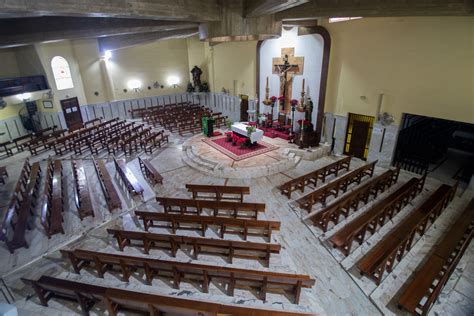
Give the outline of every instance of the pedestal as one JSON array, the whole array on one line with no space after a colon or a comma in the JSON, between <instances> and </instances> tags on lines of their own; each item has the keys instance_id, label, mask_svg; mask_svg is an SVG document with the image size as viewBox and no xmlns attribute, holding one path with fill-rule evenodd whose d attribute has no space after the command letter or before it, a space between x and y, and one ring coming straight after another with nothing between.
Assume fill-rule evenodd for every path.
<instances>
[{"instance_id":1,"label":"pedestal","mask_svg":"<svg viewBox=\"0 0 474 316\"><path fill-rule=\"evenodd\" d=\"M314 131L303 131L303 136L301 139L301 131L299 131L295 133L294 142L296 144L301 148L315 147L319 145L318 140L317 133Z\"/></svg>"}]
</instances>

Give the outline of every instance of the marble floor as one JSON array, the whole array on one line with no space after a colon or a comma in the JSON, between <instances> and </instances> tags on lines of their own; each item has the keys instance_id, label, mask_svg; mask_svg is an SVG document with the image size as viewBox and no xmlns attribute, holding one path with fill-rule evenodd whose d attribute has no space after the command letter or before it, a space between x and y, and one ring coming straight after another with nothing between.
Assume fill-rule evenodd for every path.
<instances>
[{"instance_id":1,"label":"marble floor","mask_svg":"<svg viewBox=\"0 0 474 316\"><path fill-rule=\"evenodd\" d=\"M422 194L382 229L359 247L355 247L346 259L329 245L326 239L353 217L348 218L325 233L303 221L306 213L294 206L294 200L300 196L298 192L289 200L276 189L277 185L329 163L338 157L326 156L313 160L296 159L296 147L280 140L264 138L266 142L280 146L278 150L232 164L228 157L210 147L192 148L199 137L182 137L171 133L169 145L149 155L140 152L140 157L148 158L164 178L163 184L153 187L142 177L136 156L125 157L129 167L145 189L144 197L132 199L118 181L112 159L104 154L98 158L107 159L107 167L122 198L123 208L110 213L106 207L90 156L73 157L69 154L58 158L63 159L65 188L68 197L65 207L65 235L57 234L48 240L36 215L32 218L34 228L27 232L28 249L20 249L11 255L4 245L0 245L0 289L13 295L20 315L68 315L80 313L76 305L52 299L48 308L42 307L31 290L20 281L21 277L36 279L43 274L144 292L165 294L226 303L314 313L324 315L364 315L401 314L394 304L398 290L437 240L455 219L474 192L468 191L457 197L429 230L425 236L416 242L412 250L377 287L370 281L357 275L353 268L354 262L376 242L384 231L397 223L440 183L429 178ZM209 293L202 293L195 284L183 282L179 290L174 289L166 280L156 279L151 286L144 285L142 276L134 275L127 284L114 273L106 273L104 279L97 278L93 270L83 269L80 275L74 273L68 263L59 253L59 249L81 248L109 252L118 252L116 242L107 234L106 228L124 228L130 230L144 230L133 214L134 210L160 210L154 196L191 197L184 187L184 183L227 185L245 185L250 187L251 194L244 201L266 203L266 212L258 218L281 221L281 230L273 234L272 241L283 245L280 255L272 255L269 269L256 261L237 258L232 266L251 269L307 274L317 281L312 289L303 289L299 306L292 303L286 296L270 293L265 303L257 299L255 293L238 289L233 297L226 296L217 284L211 285ZM472 243L429 314L474 315L474 246ZM96 215L80 221L72 199L73 181L70 160L74 158L83 159ZM206 163L216 161L234 169L265 166L271 162L291 160L293 167L252 177L218 177ZM6 185L0 187L0 200L2 217L24 160L30 154L22 153L0 161L0 165L6 165L10 176ZM166 251L152 250L149 257L191 262L190 254L181 250L174 259ZM228 265L224 258L203 255L192 262ZM54 152L46 152L30 159L46 165L47 158ZM388 191L394 190L413 175L402 171L399 182ZM128 247L125 252L132 255L145 256L138 248ZM104 314L104 307L99 304L90 313L94 315ZM198 232L182 230L179 234L198 236ZM217 233L210 229L206 233L206 237L215 238ZM365 162L354 160L350 169L355 168ZM225 239L241 239L235 235L226 235ZM373 201L356 213L361 215ZM153 231L167 233L162 229L152 227ZM195 161L200 156L209 161ZM383 169L377 168L375 173L382 173ZM250 237L255 241L263 241L257 237ZM0 294L0 302L6 299Z\"/></svg>"}]
</instances>

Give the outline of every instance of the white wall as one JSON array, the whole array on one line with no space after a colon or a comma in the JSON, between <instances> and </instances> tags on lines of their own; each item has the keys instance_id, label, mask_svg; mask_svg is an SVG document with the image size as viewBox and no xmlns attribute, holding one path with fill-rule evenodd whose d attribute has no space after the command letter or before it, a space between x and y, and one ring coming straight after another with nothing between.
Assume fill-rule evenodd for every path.
<instances>
[{"instance_id":1,"label":"white wall","mask_svg":"<svg viewBox=\"0 0 474 316\"><path fill-rule=\"evenodd\" d=\"M302 80L305 79L305 95L311 97L314 105L312 124L316 123L317 104L318 104L321 75L322 60L324 43L323 38L319 35L308 35L298 36L296 27L288 31L283 29L281 37L277 39L267 40L263 42L260 50L260 89L259 94L260 108L260 112L265 113L269 112L269 108L261 103L265 99L266 78L269 77L269 96L279 96L280 86L280 80L278 75L272 73L272 59L275 57L281 57L281 49L295 47L295 57L304 56L304 69L302 75L296 75L293 79L293 92L291 99L301 100ZM304 117L304 113L300 113L295 111L295 121ZM273 112L276 113L276 108Z\"/></svg>"}]
</instances>

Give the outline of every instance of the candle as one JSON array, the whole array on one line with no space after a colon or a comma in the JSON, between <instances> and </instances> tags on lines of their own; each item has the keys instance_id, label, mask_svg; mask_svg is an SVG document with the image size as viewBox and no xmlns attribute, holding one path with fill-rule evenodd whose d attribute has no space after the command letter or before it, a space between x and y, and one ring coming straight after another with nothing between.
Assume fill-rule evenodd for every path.
<instances>
[{"instance_id":1,"label":"candle","mask_svg":"<svg viewBox=\"0 0 474 316\"><path fill-rule=\"evenodd\" d=\"M268 88L269 82L269 78L267 75L266 80L266 88Z\"/></svg>"},{"instance_id":2,"label":"candle","mask_svg":"<svg viewBox=\"0 0 474 316\"><path fill-rule=\"evenodd\" d=\"M305 80L303 77L302 86L302 91L304 91L305 85Z\"/></svg>"}]
</instances>

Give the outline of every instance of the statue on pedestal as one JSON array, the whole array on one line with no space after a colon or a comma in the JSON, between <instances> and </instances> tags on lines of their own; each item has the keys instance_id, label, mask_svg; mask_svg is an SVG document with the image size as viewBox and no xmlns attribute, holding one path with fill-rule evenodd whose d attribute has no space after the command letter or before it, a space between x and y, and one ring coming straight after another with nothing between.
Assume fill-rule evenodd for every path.
<instances>
[{"instance_id":1,"label":"statue on pedestal","mask_svg":"<svg viewBox=\"0 0 474 316\"><path fill-rule=\"evenodd\" d=\"M202 71L198 66L194 66L192 70L190 71L193 77L193 81L194 87L197 91L200 91L201 83L201 81L200 76L202 75Z\"/></svg>"}]
</instances>

